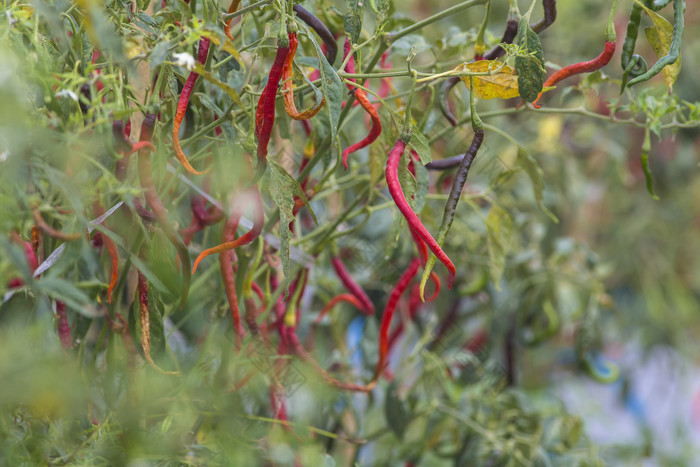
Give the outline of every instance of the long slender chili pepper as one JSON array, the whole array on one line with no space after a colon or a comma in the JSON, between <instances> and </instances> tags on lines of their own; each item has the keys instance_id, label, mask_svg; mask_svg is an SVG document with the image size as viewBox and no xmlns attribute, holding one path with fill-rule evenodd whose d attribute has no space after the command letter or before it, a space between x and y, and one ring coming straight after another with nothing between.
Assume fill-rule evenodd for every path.
<instances>
[{"instance_id":1,"label":"long slender chili pepper","mask_svg":"<svg viewBox=\"0 0 700 467\"><path fill-rule=\"evenodd\" d=\"M163 231L169 240L175 247L183 267L183 275L181 305L183 307L188 295L191 279L190 264L190 258L188 250L183 241L170 223L167 210L158 196L153 179L150 155L153 146L144 145L138 152L138 162L140 181L143 188L146 199ZM141 129L141 142L149 142L152 137L155 126L156 118L156 114L145 114Z\"/></svg>"},{"instance_id":2,"label":"long slender chili pepper","mask_svg":"<svg viewBox=\"0 0 700 467\"><path fill-rule=\"evenodd\" d=\"M451 288L456 272L455 266L421 222L408 203L403 193L398 176L398 165L406 146L404 139L400 138L390 152L387 162L385 174L389 191L395 203L411 227L423 240L430 249L447 268L449 273L448 280L448 288Z\"/></svg>"},{"instance_id":3,"label":"long slender chili pepper","mask_svg":"<svg viewBox=\"0 0 700 467\"><path fill-rule=\"evenodd\" d=\"M426 169L434 171L440 171L447 170L458 167L465 155L461 154L462 155L458 155L442 159L434 160L425 165Z\"/></svg>"},{"instance_id":4,"label":"long slender chili pepper","mask_svg":"<svg viewBox=\"0 0 700 467\"><path fill-rule=\"evenodd\" d=\"M229 18L225 23L224 31L226 35L230 40L234 40L230 32L230 25L233 19L234 18ZM229 15L237 10L241 0L232 0L232 1L227 12Z\"/></svg>"},{"instance_id":5,"label":"long slender chili pepper","mask_svg":"<svg viewBox=\"0 0 700 467\"><path fill-rule=\"evenodd\" d=\"M543 19L533 25L532 28L533 31L539 34L551 25L556 19L557 14L556 5L556 0L543 0L544 15Z\"/></svg>"},{"instance_id":6,"label":"long slender chili pepper","mask_svg":"<svg viewBox=\"0 0 700 467\"><path fill-rule=\"evenodd\" d=\"M369 315L374 314L375 310L374 305L360 285L354 280L338 255L331 259L331 261L333 268L345 287L361 304L358 308L362 310L364 313Z\"/></svg>"},{"instance_id":7,"label":"long slender chili pepper","mask_svg":"<svg viewBox=\"0 0 700 467\"><path fill-rule=\"evenodd\" d=\"M325 99L322 99L320 103L316 106L301 112L297 110L294 100L293 85L292 81L293 73L293 62L298 45L297 37L295 32L289 32L289 52L284 67L282 79L283 83L283 87L286 92L283 97L286 112L293 120L306 120L311 118L319 112L325 103Z\"/></svg>"},{"instance_id":8,"label":"long slender chili pepper","mask_svg":"<svg viewBox=\"0 0 700 467\"><path fill-rule=\"evenodd\" d=\"M202 260L208 256L237 248L250 243L256 239L260 234L262 230L264 222L264 216L261 196L257 185L253 185L251 189L253 193L255 202L255 207L253 215L253 225L250 231L249 231L237 239L232 241L225 242L215 247L205 250L198 256L193 265L192 274L196 271L198 265ZM231 217L235 216L240 219L241 214L236 207Z\"/></svg>"},{"instance_id":9,"label":"long slender chili pepper","mask_svg":"<svg viewBox=\"0 0 700 467\"><path fill-rule=\"evenodd\" d=\"M376 110L369 101L364 91L349 84L347 84L349 90L355 94L355 98L370 116L372 120L372 126L366 138L350 146L344 150L342 156L345 169L347 169L347 159L349 154L367 146L368 146L378 138L382 131L381 122ZM354 59L350 58L345 68L346 72L351 73L355 73ZM346 57L351 52L352 48L348 38L346 38L344 49ZM349 82L355 82L355 79L348 79Z\"/></svg>"},{"instance_id":10,"label":"long slender chili pepper","mask_svg":"<svg viewBox=\"0 0 700 467\"><path fill-rule=\"evenodd\" d=\"M110 257L111 270L110 281L107 291L108 295L108 303L111 303L111 298L112 292L116 284L118 277L118 264L119 260L117 248L113 240L107 235L100 235L102 242ZM95 202L93 205L93 210L96 217L101 216L106 212L99 202ZM103 226L106 226L103 221ZM101 234L101 232L97 233Z\"/></svg>"},{"instance_id":11,"label":"long slender chili pepper","mask_svg":"<svg viewBox=\"0 0 700 467\"><path fill-rule=\"evenodd\" d=\"M501 47L500 43L511 44L515 38L517 34L518 25L519 21L514 18L508 18L505 29L501 40L499 44L493 47L491 50L484 54L483 58L486 60L495 60L504 55L506 50L502 47Z\"/></svg>"},{"instance_id":12,"label":"long slender chili pepper","mask_svg":"<svg viewBox=\"0 0 700 467\"><path fill-rule=\"evenodd\" d=\"M153 360L151 356L150 323L150 316L148 296L148 285L145 276L138 270L138 284L139 306L139 317L141 329L140 332L140 339L144 357L148 364L159 372L168 375L177 375L178 371L166 371L161 369Z\"/></svg>"},{"instance_id":13,"label":"long slender chili pepper","mask_svg":"<svg viewBox=\"0 0 700 467\"><path fill-rule=\"evenodd\" d=\"M79 233L75 233L69 234L63 232L55 229L45 222L37 206L31 208L34 221L36 226L51 237L59 240L66 241L74 241L82 238L83 234Z\"/></svg>"},{"instance_id":14,"label":"long slender chili pepper","mask_svg":"<svg viewBox=\"0 0 700 467\"><path fill-rule=\"evenodd\" d=\"M389 330L393 316L400 298L416 274L420 265L420 259L417 258L412 260L408 267L395 286L389 297L381 320L379 332L379 357L375 371L375 378L384 371L387 361L389 349Z\"/></svg>"},{"instance_id":15,"label":"long slender chili pepper","mask_svg":"<svg viewBox=\"0 0 700 467\"><path fill-rule=\"evenodd\" d=\"M685 0L674 0L674 26L672 40L668 53L657 61L651 68L644 73L630 80L627 86L629 87L640 82L646 81L662 71L663 68L676 62L679 59L682 40L682 36L684 31L684 15L686 4Z\"/></svg>"},{"instance_id":16,"label":"long slender chili pepper","mask_svg":"<svg viewBox=\"0 0 700 467\"><path fill-rule=\"evenodd\" d=\"M240 349L245 333L241 320L235 283L235 276L232 264L234 260L235 253L232 251L226 251L219 255L219 259L220 269L225 291L232 317L233 322L234 332L237 338L236 344L238 349ZM229 242L234 240L239 218L236 216L231 216L227 221L224 230L222 240L224 242Z\"/></svg>"},{"instance_id":17,"label":"long slender chili pepper","mask_svg":"<svg viewBox=\"0 0 700 467\"><path fill-rule=\"evenodd\" d=\"M484 136L484 132L482 128L478 128L475 132L471 143L460 164L459 169L454 179L448 199L444 209L443 218L438 232L437 241L440 245L443 243L450 228L456 214L456 209L472 163L483 141ZM423 297L423 292L428 275L430 273L435 262L435 257L431 257L428 261L421 281L420 293Z\"/></svg>"},{"instance_id":18,"label":"long slender chili pepper","mask_svg":"<svg viewBox=\"0 0 700 467\"><path fill-rule=\"evenodd\" d=\"M69 350L73 344L73 340L71 334L71 329L67 317L65 302L56 299L57 334L58 332L59 339L64 350Z\"/></svg>"},{"instance_id":19,"label":"long slender chili pepper","mask_svg":"<svg viewBox=\"0 0 700 467\"><path fill-rule=\"evenodd\" d=\"M641 22L642 11L642 7L634 1L627 27L625 40L622 47L621 58L621 65L624 72L622 80L622 91L626 87L628 76L636 77L647 72L648 66L644 58L639 55L634 53L635 46L638 34L638 30Z\"/></svg>"},{"instance_id":20,"label":"long slender chili pepper","mask_svg":"<svg viewBox=\"0 0 700 467\"><path fill-rule=\"evenodd\" d=\"M606 65L611 59L615 51L616 45L616 35L613 22L614 13L617 1L615 0L613 4L609 19L608 25L606 29L604 50L599 56L592 60L569 65L557 71L546 80L542 87L552 86L561 81L571 76L582 73L586 73L595 71ZM533 103L534 108L539 108L542 106L538 102L542 95L541 92Z\"/></svg>"},{"instance_id":21,"label":"long slender chili pepper","mask_svg":"<svg viewBox=\"0 0 700 467\"><path fill-rule=\"evenodd\" d=\"M441 111L452 127L457 125L457 119L449 108L448 103L448 98L450 90L460 81L460 78L455 76L456 77L451 77L445 80L441 85L438 92L438 97Z\"/></svg>"},{"instance_id":22,"label":"long slender chili pepper","mask_svg":"<svg viewBox=\"0 0 700 467\"><path fill-rule=\"evenodd\" d=\"M326 58L330 65L334 64L337 54L337 44L333 35L323 22L322 22L314 15L304 8L299 4L294 4L293 9L299 18L316 32L322 40L326 47Z\"/></svg>"},{"instance_id":23,"label":"long slender chili pepper","mask_svg":"<svg viewBox=\"0 0 700 467\"><path fill-rule=\"evenodd\" d=\"M179 139L180 128L187 109L189 99L199 75L198 73L192 71L188 76L179 99L176 113L173 125L172 135L173 145L177 159L188 172L195 175L201 175L205 173L198 171L191 166L182 149ZM202 37L199 43L197 58L198 63L205 64L210 45L210 39Z\"/></svg>"}]
</instances>

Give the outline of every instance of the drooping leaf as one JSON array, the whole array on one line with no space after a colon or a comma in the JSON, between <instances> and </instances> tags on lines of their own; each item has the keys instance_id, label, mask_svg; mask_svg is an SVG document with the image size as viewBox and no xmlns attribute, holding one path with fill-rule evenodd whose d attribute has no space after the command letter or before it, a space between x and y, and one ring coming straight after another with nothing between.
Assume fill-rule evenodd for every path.
<instances>
[{"instance_id":1,"label":"drooping leaf","mask_svg":"<svg viewBox=\"0 0 700 467\"><path fill-rule=\"evenodd\" d=\"M505 268L506 256L510 247L509 243L513 233L513 221L509 213L499 206L493 205L486 218L487 236L487 244L489 259L489 275L496 289L500 292L500 280Z\"/></svg>"},{"instance_id":2,"label":"drooping leaf","mask_svg":"<svg viewBox=\"0 0 700 467\"><path fill-rule=\"evenodd\" d=\"M339 117L342 109L343 93L344 87L334 68L329 64L318 43L305 25L301 24L298 26L304 29L307 37L313 44L318 58L320 62L320 72L323 96L326 100L326 104L325 108L330 121L331 140L335 142L335 139L339 123Z\"/></svg>"},{"instance_id":3,"label":"drooping leaf","mask_svg":"<svg viewBox=\"0 0 700 467\"><path fill-rule=\"evenodd\" d=\"M472 72L487 72L500 68L499 72L488 76L473 76L474 88L474 96L479 99L495 99L493 98L508 99L520 96L518 81L519 77L511 67L504 65L497 61L481 60L460 67L461 70L466 69ZM471 91L469 77L461 77L461 79Z\"/></svg>"},{"instance_id":4,"label":"drooping leaf","mask_svg":"<svg viewBox=\"0 0 700 467\"><path fill-rule=\"evenodd\" d=\"M387 388L385 404L385 415L388 425L397 437L397 438L402 439L410 419L410 415L406 401L402 400L398 392L398 388L396 382L392 382L392 384Z\"/></svg>"},{"instance_id":5,"label":"drooping leaf","mask_svg":"<svg viewBox=\"0 0 700 467\"><path fill-rule=\"evenodd\" d=\"M408 145L415 150L419 157L422 164L424 165L428 163L432 162L432 158L430 145L428 143L427 139L418 128L417 126L413 125L413 129L410 141Z\"/></svg>"},{"instance_id":6,"label":"drooping leaf","mask_svg":"<svg viewBox=\"0 0 700 467\"><path fill-rule=\"evenodd\" d=\"M543 192L544 188L543 175L543 170L531 154L526 151L521 147L518 150L517 164L523 169L530 179L532 186L534 196L539 208L552 219L553 222L558 223L558 218L548 209L543 205Z\"/></svg>"},{"instance_id":7,"label":"drooping leaf","mask_svg":"<svg viewBox=\"0 0 700 467\"><path fill-rule=\"evenodd\" d=\"M533 102L542 90L545 79L545 71L543 67L544 61L543 51L539 37L529 26L529 16L525 15L520 21L516 38L515 43L520 46L525 48L529 53L535 53L532 55L526 56L517 56L515 59L515 69L518 75L518 86L520 95L526 102Z\"/></svg>"},{"instance_id":8,"label":"drooping leaf","mask_svg":"<svg viewBox=\"0 0 700 467\"><path fill-rule=\"evenodd\" d=\"M294 206L294 197L297 196L302 200L316 222L316 216L311 209L306 196L300 184L282 167L274 161L268 160L271 170L271 175L269 188L271 196L280 211L280 253L285 279L284 288L288 286L290 274L289 253L289 246L290 236L289 223L294 220L293 210Z\"/></svg>"}]
</instances>

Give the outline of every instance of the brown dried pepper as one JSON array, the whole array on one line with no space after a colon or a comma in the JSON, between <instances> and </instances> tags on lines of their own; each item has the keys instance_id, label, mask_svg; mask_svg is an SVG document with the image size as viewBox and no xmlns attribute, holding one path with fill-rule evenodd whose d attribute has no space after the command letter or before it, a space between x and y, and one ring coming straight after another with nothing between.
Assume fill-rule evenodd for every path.
<instances>
[{"instance_id":1,"label":"brown dried pepper","mask_svg":"<svg viewBox=\"0 0 700 467\"><path fill-rule=\"evenodd\" d=\"M178 375L178 371L166 371L161 369L153 360L151 356L150 325L150 316L148 296L148 285L145 276L138 270L138 287L139 303L140 339L144 357L148 364L159 372L168 375Z\"/></svg>"},{"instance_id":2,"label":"brown dried pepper","mask_svg":"<svg viewBox=\"0 0 700 467\"><path fill-rule=\"evenodd\" d=\"M289 52L284 66L282 78L283 83L283 87L286 92L283 97L286 112L293 120L306 120L315 116L321 109L325 103L325 98L316 106L301 112L297 110L294 100L293 85L292 81L293 73L293 61L298 45L297 37L295 32L289 32Z\"/></svg>"},{"instance_id":3,"label":"brown dried pepper","mask_svg":"<svg viewBox=\"0 0 700 467\"><path fill-rule=\"evenodd\" d=\"M198 171L191 166L182 149L179 139L179 135L181 124L184 118L187 108L189 99L199 75L197 72L191 71L185 83L177 105L177 110L173 125L172 135L173 145L177 159L181 164L190 174L201 175L205 173ZM203 65L206 61L210 44L210 40L204 37L200 39L197 57L197 61Z\"/></svg>"},{"instance_id":4,"label":"brown dried pepper","mask_svg":"<svg viewBox=\"0 0 700 467\"><path fill-rule=\"evenodd\" d=\"M224 251L219 257L220 269L225 291L232 317L235 334L237 338L237 348L240 349L243 339L245 335L245 331L242 325L238 303L238 297L236 291L234 270L232 265L235 255L234 251ZM235 216L231 216L227 221L224 227L222 242L232 242L235 238L235 234L238 224L239 217Z\"/></svg>"},{"instance_id":5,"label":"brown dried pepper","mask_svg":"<svg viewBox=\"0 0 700 467\"><path fill-rule=\"evenodd\" d=\"M349 84L347 84L348 89L354 93L355 97L359 103L370 116L372 121L372 125L368 134L364 139L350 146L343 151L342 156L345 169L347 169L347 159L349 154L369 145L377 139L381 133L382 129L381 123L377 111L369 101L364 91ZM346 72L351 74L355 73L354 59L351 57L345 68ZM352 48L348 38L346 38L344 49L346 57L350 53ZM355 79L348 79L348 81L354 83Z\"/></svg>"}]
</instances>

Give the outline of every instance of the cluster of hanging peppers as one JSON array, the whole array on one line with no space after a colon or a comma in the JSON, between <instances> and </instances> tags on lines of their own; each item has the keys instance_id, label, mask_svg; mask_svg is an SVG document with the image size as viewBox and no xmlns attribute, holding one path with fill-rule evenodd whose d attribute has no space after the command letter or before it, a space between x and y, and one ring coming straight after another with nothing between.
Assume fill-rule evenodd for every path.
<instances>
[{"instance_id":1,"label":"cluster of hanging peppers","mask_svg":"<svg viewBox=\"0 0 700 467\"><path fill-rule=\"evenodd\" d=\"M389 195L406 222L419 255L411 260L390 292L379 319L378 356L372 378L364 383L341 381L330 373L302 344L297 334L303 299L311 271L303 267L289 284L282 284L273 271L260 287L253 274L263 260L273 264L263 251L267 247L261 235L265 229L264 202L258 183L267 169L269 147L275 123L277 99L281 97L287 115L302 124L309 141L299 168L301 194L296 195L292 215L296 216L314 192L309 174L317 158L316 147L329 151L331 145L316 142L311 120L328 104L323 96L306 110L298 111L293 80L302 69L296 64L300 36L295 17L304 22L322 39L326 62L333 67L338 51L337 39L317 17L299 5L292 6L283 16L273 61L259 96L252 123L257 144L256 155L247 161L252 178L226 211L213 202L208 208L204 195L190 195L191 225L179 229L159 196L151 161L157 151L151 140L158 127L159 114L145 112L138 143L131 143L131 123L115 120L111 128L116 154L115 177L119 182L127 179L130 156L137 152L139 179L146 205L134 197L129 207L151 227L157 226L174 246L182 276L180 307L186 304L192 275L207 256L218 254L220 274L234 329L236 352L244 351L247 334L273 353L271 333L278 333L277 355L296 356L309 363L327 383L339 389L369 393L383 375L388 377L387 365L391 350L406 328L403 321L392 327L392 322L404 294L410 290L408 319L414 319L424 302L424 290L430 278L435 286L429 301L438 297L442 283L433 268L438 259L448 271L447 286L452 289L458 269L442 248L457 212L457 207L473 163L483 143L485 126L477 112L475 94L470 92L471 141L463 155L428 162L426 169L440 171L456 169L437 235L433 236L422 222L404 193L399 172L403 157L408 157L407 169L415 176L419 157L410 146L414 126L411 118L413 89L404 111L404 128L388 154L384 173ZM679 58L684 22L685 1L673 0L674 16L673 38L668 53L650 68L634 50L643 7L656 11L669 4L671 0L647 0L633 5L622 53L623 88L649 79ZM343 150L340 160L347 170L349 154L376 143L381 134L380 103L394 91L390 79L383 80L377 94L380 104L369 99L366 83L357 83L353 43L346 37L343 58L346 86L349 92L343 112L349 112L354 102L368 114L370 127L366 137ZM313 322L318 326L333 308L345 301L370 319L376 319L378 304L353 277L333 243L331 265L345 291L329 299ZM12 240L23 249L29 271L34 274L39 265L39 239L41 233L61 241L77 241L85 235L81 232L64 233L45 220L39 205L30 206L35 227L31 243L18 238ZM594 72L608 64L617 48L612 6L602 53L593 60L562 67L543 82L544 90L575 74ZM180 142L180 132L199 74L191 70L183 85L172 122L172 148L176 158L190 175L204 175L190 164ZM504 46L516 40L521 19L515 9L510 10L501 41L487 52L484 37L489 9L475 44L474 60L497 60L506 53ZM151 356L149 290L147 277L139 270L137 286L141 349L144 359L154 368L166 374L177 374L160 369ZM93 238L93 245L105 247L110 257L110 279L105 292L110 305L120 276L118 249L105 224ZM190 244L204 228L223 222L220 244L202 250L190 267ZM62 346L68 350L73 345L64 302L56 301L57 330ZM440 107L448 123L454 127L459 122L449 107L448 96L460 77L447 78L439 89ZM556 0L543 0L544 18L530 27L537 34L554 24L556 17ZM269 388L276 418L286 420L285 401L276 378ZM195 61L203 67L213 50L211 38L201 37ZM247 245L258 249L245 271L239 267L236 250ZM224 26L225 35L232 41L231 22L241 1L232 0ZM242 235L236 236L242 217L251 213L252 227ZM95 200L92 211L97 218L105 215L104 204ZM7 285L12 288L22 287L31 279L16 277ZM274 367L281 372L287 363L281 358ZM233 389L242 387L251 377L249 373ZM382 68L387 68L387 52L381 55ZM316 72L308 78L312 83L322 76ZM293 221L279 228L293 231ZM540 108L541 91L532 106ZM120 314L110 315L110 319L116 318L126 325ZM421 282L412 282L422 268ZM268 229L274 226L276 219L268 219ZM113 330L119 328L117 321L111 321Z\"/></svg>"}]
</instances>

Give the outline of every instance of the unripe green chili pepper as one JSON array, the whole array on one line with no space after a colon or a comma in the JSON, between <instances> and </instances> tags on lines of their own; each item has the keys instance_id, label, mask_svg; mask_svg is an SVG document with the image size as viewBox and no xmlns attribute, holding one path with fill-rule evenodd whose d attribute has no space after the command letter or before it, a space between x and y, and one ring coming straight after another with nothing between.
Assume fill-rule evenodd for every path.
<instances>
[{"instance_id":1,"label":"unripe green chili pepper","mask_svg":"<svg viewBox=\"0 0 700 467\"><path fill-rule=\"evenodd\" d=\"M676 62L679 58L684 28L684 14L686 5L685 0L674 0L674 26L672 40L668 53L657 61L651 68L644 73L631 80L627 84L628 87L647 80L660 73L663 68Z\"/></svg>"}]
</instances>

